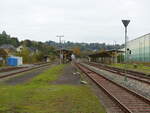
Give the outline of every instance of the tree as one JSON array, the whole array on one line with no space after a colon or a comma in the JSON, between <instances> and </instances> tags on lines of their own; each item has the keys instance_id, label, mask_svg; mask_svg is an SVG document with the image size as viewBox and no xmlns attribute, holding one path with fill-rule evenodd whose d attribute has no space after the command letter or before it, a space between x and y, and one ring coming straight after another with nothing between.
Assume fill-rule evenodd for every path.
<instances>
[{"instance_id":1,"label":"tree","mask_svg":"<svg viewBox=\"0 0 150 113\"><path fill-rule=\"evenodd\" d=\"M10 37L10 41L11 43L9 44L15 45L13 46L18 47L20 44L17 38L16 37L12 37L11 39Z\"/></svg>"},{"instance_id":2,"label":"tree","mask_svg":"<svg viewBox=\"0 0 150 113\"><path fill-rule=\"evenodd\" d=\"M21 42L22 45L26 47L31 47L32 46L32 42L29 40L25 40Z\"/></svg>"},{"instance_id":3,"label":"tree","mask_svg":"<svg viewBox=\"0 0 150 113\"><path fill-rule=\"evenodd\" d=\"M3 57L4 59L8 56L7 52L3 49L0 48L0 57Z\"/></svg>"},{"instance_id":4,"label":"tree","mask_svg":"<svg viewBox=\"0 0 150 113\"><path fill-rule=\"evenodd\" d=\"M38 52L35 57L35 58L38 62L42 62L44 57L44 54L42 52Z\"/></svg>"},{"instance_id":5,"label":"tree","mask_svg":"<svg viewBox=\"0 0 150 113\"><path fill-rule=\"evenodd\" d=\"M7 34L4 30L2 33L3 36L7 36Z\"/></svg>"},{"instance_id":6,"label":"tree","mask_svg":"<svg viewBox=\"0 0 150 113\"><path fill-rule=\"evenodd\" d=\"M9 35L7 35L7 34L4 30L1 35L0 33L0 45L5 44L10 44L16 47L19 46L20 42L19 41L16 37L12 37Z\"/></svg>"},{"instance_id":7,"label":"tree","mask_svg":"<svg viewBox=\"0 0 150 113\"><path fill-rule=\"evenodd\" d=\"M80 56L81 52L79 47L76 47L72 49L73 53L77 55L78 56Z\"/></svg>"},{"instance_id":8,"label":"tree","mask_svg":"<svg viewBox=\"0 0 150 113\"><path fill-rule=\"evenodd\" d=\"M32 57L30 56L30 52L28 48L23 48L21 52L15 54L18 56L22 57L23 59L23 63L30 63L32 61Z\"/></svg>"},{"instance_id":9,"label":"tree","mask_svg":"<svg viewBox=\"0 0 150 113\"><path fill-rule=\"evenodd\" d=\"M0 48L0 58L3 58L3 60L0 60L0 66L4 64L5 64L6 60L7 55L8 56L7 52L3 49Z\"/></svg>"}]
</instances>

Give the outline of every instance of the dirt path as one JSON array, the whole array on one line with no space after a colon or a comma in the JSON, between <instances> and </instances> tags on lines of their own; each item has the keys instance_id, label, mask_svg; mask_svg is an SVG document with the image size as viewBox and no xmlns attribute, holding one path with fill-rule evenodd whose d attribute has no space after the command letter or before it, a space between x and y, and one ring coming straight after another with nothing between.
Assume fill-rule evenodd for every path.
<instances>
[{"instance_id":1,"label":"dirt path","mask_svg":"<svg viewBox=\"0 0 150 113\"><path fill-rule=\"evenodd\" d=\"M80 85L81 84L80 81L80 76L77 72L76 68L71 64L68 64L64 69L63 74L59 77L60 78L52 83L55 84L65 84L76 85Z\"/></svg>"},{"instance_id":2,"label":"dirt path","mask_svg":"<svg viewBox=\"0 0 150 113\"><path fill-rule=\"evenodd\" d=\"M15 76L10 78L8 78L5 80L1 81L1 82L6 84L13 85L22 84L30 80L34 77L40 74L47 69L48 69L53 66L57 64L52 64L52 65L40 68L36 69L32 71L27 72L20 75Z\"/></svg>"}]
</instances>

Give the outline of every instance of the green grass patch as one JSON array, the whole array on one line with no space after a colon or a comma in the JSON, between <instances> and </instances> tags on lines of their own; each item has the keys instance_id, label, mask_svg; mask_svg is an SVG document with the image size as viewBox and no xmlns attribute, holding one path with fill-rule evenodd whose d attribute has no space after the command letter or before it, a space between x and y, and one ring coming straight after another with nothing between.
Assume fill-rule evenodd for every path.
<instances>
[{"instance_id":1,"label":"green grass patch","mask_svg":"<svg viewBox=\"0 0 150 113\"><path fill-rule=\"evenodd\" d=\"M28 83L31 84L38 84L42 85L45 84L46 85L50 82L56 80L59 76L63 69L64 65L59 65L61 66L56 66L51 69L48 70L44 72L38 76L33 79L32 82Z\"/></svg>"},{"instance_id":2,"label":"green grass patch","mask_svg":"<svg viewBox=\"0 0 150 113\"><path fill-rule=\"evenodd\" d=\"M137 71L146 73L150 74L150 67L148 66L146 66L142 64L136 64L137 66L137 68L134 67L134 64L127 64L127 69ZM125 68L125 64L121 64L120 63L116 64L112 64L110 65L116 67L121 68Z\"/></svg>"},{"instance_id":3,"label":"green grass patch","mask_svg":"<svg viewBox=\"0 0 150 113\"><path fill-rule=\"evenodd\" d=\"M62 72L63 69L65 65L59 65L47 70L43 73L33 79L33 80L26 84L13 86L1 84L0 87L0 113L105 113L105 111L98 100L98 99L92 92L89 87L85 86L62 85L56 85L50 84L50 82L56 80Z\"/></svg>"}]
</instances>

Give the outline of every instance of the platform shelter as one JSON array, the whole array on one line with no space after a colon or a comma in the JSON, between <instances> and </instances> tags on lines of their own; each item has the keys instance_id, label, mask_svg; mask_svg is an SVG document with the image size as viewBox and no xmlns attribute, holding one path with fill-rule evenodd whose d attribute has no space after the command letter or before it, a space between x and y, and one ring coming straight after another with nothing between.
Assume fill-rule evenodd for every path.
<instances>
[{"instance_id":1,"label":"platform shelter","mask_svg":"<svg viewBox=\"0 0 150 113\"><path fill-rule=\"evenodd\" d=\"M72 50L66 49L61 49L57 50L58 55L60 55L61 61L63 63L67 63L71 61L71 56L73 52Z\"/></svg>"},{"instance_id":2,"label":"platform shelter","mask_svg":"<svg viewBox=\"0 0 150 113\"><path fill-rule=\"evenodd\" d=\"M89 61L93 62L97 62L107 64L118 63L119 61L118 60L118 56L121 54L123 54L123 51L117 50L108 50L104 51L95 53L89 55Z\"/></svg>"}]
</instances>

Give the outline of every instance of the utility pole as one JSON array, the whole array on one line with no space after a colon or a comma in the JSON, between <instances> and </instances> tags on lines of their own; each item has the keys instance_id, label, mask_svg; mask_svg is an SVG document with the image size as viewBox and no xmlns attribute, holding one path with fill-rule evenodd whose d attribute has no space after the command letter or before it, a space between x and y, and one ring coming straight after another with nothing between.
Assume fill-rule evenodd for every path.
<instances>
[{"instance_id":1,"label":"utility pole","mask_svg":"<svg viewBox=\"0 0 150 113\"><path fill-rule=\"evenodd\" d=\"M114 55L114 63L117 63L117 50L116 45L116 41L114 39L114 52L115 50Z\"/></svg>"},{"instance_id":2,"label":"utility pole","mask_svg":"<svg viewBox=\"0 0 150 113\"><path fill-rule=\"evenodd\" d=\"M127 40L128 42L127 37L127 27L130 22L130 20L122 20L122 22L125 28L125 76L124 80L127 81L127 63L128 59L127 46Z\"/></svg>"},{"instance_id":3,"label":"utility pole","mask_svg":"<svg viewBox=\"0 0 150 113\"><path fill-rule=\"evenodd\" d=\"M56 35L58 36L55 36L59 38L60 48L60 65L62 63L62 59L63 57L61 51L62 47L61 42L61 38L65 36L63 35Z\"/></svg>"},{"instance_id":4,"label":"utility pole","mask_svg":"<svg viewBox=\"0 0 150 113\"><path fill-rule=\"evenodd\" d=\"M149 60L148 60L150 63L150 47L149 50ZM149 48L150 46L150 37L148 38L149 40Z\"/></svg>"}]
</instances>

